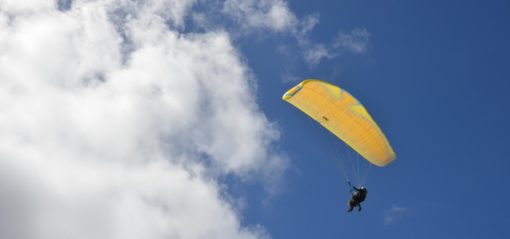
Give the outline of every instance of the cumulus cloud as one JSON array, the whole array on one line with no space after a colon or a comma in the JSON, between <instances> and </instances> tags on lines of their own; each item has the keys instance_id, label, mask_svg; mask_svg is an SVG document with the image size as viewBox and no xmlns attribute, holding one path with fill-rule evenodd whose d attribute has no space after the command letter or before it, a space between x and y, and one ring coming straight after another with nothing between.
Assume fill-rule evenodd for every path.
<instances>
[{"instance_id":1,"label":"cumulus cloud","mask_svg":"<svg viewBox=\"0 0 510 239\"><path fill-rule=\"evenodd\" d=\"M397 221L404 217L407 214L408 210L407 208L402 206L392 205L392 207L388 209L384 210L383 215L383 220L385 225L389 225L393 224Z\"/></svg>"},{"instance_id":2,"label":"cumulus cloud","mask_svg":"<svg viewBox=\"0 0 510 239\"><path fill-rule=\"evenodd\" d=\"M0 0L0 124L0 238L40 239L89 238L105 239L172 238L269 238L261 225L243 225L241 212L225 196L225 187L219 178L231 174L238 180L260 179L266 184L272 185L286 167L285 158L272 149L279 133L259 109L254 98L256 86L248 68L242 61L227 32L219 31L183 34L180 30L196 1L174 0L126 1L120 0L88 1L24 1ZM276 18L287 13L283 9L263 8L262 14ZM275 30L286 25L286 21L275 24Z\"/></svg>"}]
</instances>

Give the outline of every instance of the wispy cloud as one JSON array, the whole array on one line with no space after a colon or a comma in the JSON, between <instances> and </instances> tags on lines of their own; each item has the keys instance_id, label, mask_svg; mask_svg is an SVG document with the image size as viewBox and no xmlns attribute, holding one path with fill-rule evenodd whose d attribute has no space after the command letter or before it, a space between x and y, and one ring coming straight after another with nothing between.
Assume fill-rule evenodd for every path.
<instances>
[{"instance_id":1,"label":"wispy cloud","mask_svg":"<svg viewBox=\"0 0 510 239\"><path fill-rule=\"evenodd\" d=\"M297 42L297 49L291 50L292 54L296 54L309 65L313 67L319 64L324 60L331 59L347 54L366 54L370 35L366 28L355 28L348 32L341 31L329 42L316 42L313 37L313 31L319 23L320 15L316 13L298 17L290 10L288 1L282 0L227 0L225 1L217 1L211 6L202 6L203 10L191 14L191 20L198 28L209 29L221 29L226 31L234 37L244 36L253 37L254 34L265 37L269 33L277 33L281 35L291 36ZM208 1L197 2L198 5L210 2ZM229 22L228 26L223 25L224 22Z\"/></svg>"},{"instance_id":2,"label":"wispy cloud","mask_svg":"<svg viewBox=\"0 0 510 239\"><path fill-rule=\"evenodd\" d=\"M235 19L237 23L246 29L256 29L254 30L263 29L270 30L276 32L285 32L292 28L298 21L295 15L290 10L286 1L282 0L226 0L224 4L223 13Z\"/></svg>"},{"instance_id":3,"label":"wispy cloud","mask_svg":"<svg viewBox=\"0 0 510 239\"><path fill-rule=\"evenodd\" d=\"M365 28L357 28L348 33L344 33L342 32L338 33L337 37L333 45L335 49L341 50L345 50L350 51L355 54L361 54L366 53L370 35Z\"/></svg>"},{"instance_id":4,"label":"wispy cloud","mask_svg":"<svg viewBox=\"0 0 510 239\"><path fill-rule=\"evenodd\" d=\"M399 220L406 216L406 215L408 212L408 208L401 206L396 205L392 205L391 208L384 210L383 215L383 220L385 225L390 225L395 223Z\"/></svg>"},{"instance_id":5,"label":"wispy cloud","mask_svg":"<svg viewBox=\"0 0 510 239\"><path fill-rule=\"evenodd\" d=\"M366 53L370 35L366 29L362 28L354 28L350 33L339 32L333 43L327 44L316 43L309 40L300 40L300 44L304 51L304 55L306 62L312 65L316 65L320 63L323 59L332 59L343 55L347 53L361 55ZM306 35L300 37L305 39L309 38L308 34L304 34Z\"/></svg>"}]
</instances>

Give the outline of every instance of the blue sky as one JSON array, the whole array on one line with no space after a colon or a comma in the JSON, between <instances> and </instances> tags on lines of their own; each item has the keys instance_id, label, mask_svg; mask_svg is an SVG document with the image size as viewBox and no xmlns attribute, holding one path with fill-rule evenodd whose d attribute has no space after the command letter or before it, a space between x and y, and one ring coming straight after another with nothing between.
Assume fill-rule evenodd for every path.
<instances>
[{"instance_id":1,"label":"blue sky","mask_svg":"<svg viewBox=\"0 0 510 239\"><path fill-rule=\"evenodd\" d=\"M285 190L266 207L262 206L250 209L245 221L264 224L275 238L341 238L345 237L370 238L507 238L510 234L505 226L510 224L508 187L510 176L507 171L510 167L507 154L510 114L510 67L508 63L510 35L510 4L506 1L291 1L289 5L298 17L315 13L320 16L320 21L310 34L313 41L329 43L338 31L347 32L355 28L365 28L370 34L367 51L363 54L343 54L312 67L295 59L287 59L276 51L279 45L296 45L292 40L276 37L253 42L249 39L241 42L241 46L258 80L258 100L269 119L277 122L282 131L281 146L288 154L293 168L285 176ZM294 65L292 72L300 78L317 77L334 83L351 92L365 105L387 135L397 154L397 161L385 168L372 168L367 184L369 195L362 213L345 214L348 189L331 157L331 146L323 144L314 131L318 130L298 110L280 100L281 94L298 82L283 82L282 77L290 65Z\"/></svg>"},{"instance_id":2,"label":"blue sky","mask_svg":"<svg viewBox=\"0 0 510 239\"><path fill-rule=\"evenodd\" d=\"M325 238L510 238L506 225L510 225L508 157L510 109L510 68L508 63L510 35L510 3L506 1L412 1L198 0L46 0L22 1L0 0L0 238L55 239L125 239L156 238L216 239ZM340 86L360 100L385 133L397 154L396 161L384 168L371 167L365 185L370 189L362 212L346 213L350 190L335 160L335 152L324 131L297 109L281 100L283 93L306 78L320 78Z\"/></svg>"}]
</instances>

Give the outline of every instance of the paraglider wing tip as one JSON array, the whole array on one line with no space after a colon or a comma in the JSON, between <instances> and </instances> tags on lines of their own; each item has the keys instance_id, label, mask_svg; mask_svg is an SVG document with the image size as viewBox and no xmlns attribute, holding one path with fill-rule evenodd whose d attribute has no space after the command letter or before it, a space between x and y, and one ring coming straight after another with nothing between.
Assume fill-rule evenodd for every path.
<instances>
[{"instance_id":1,"label":"paraglider wing tip","mask_svg":"<svg viewBox=\"0 0 510 239\"><path fill-rule=\"evenodd\" d=\"M300 84L296 86L287 91L282 97L283 100L287 100L294 96L295 95L302 89L302 85Z\"/></svg>"},{"instance_id":2,"label":"paraglider wing tip","mask_svg":"<svg viewBox=\"0 0 510 239\"><path fill-rule=\"evenodd\" d=\"M393 162L396 158L396 157L394 154L384 160L381 161L377 160L379 161L375 161L369 160L372 164L373 164L380 167L384 167Z\"/></svg>"},{"instance_id":3,"label":"paraglider wing tip","mask_svg":"<svg viewBox=\"0 0 510 239\"><path fill-rule=\"evenodd\" d=\"M292 88L286 92L285 93L282 97L283 100L288 100L298 93L304 86L306 84L309 82L314 81L321 81L323 80L313 79L305 79L297 85Z\"/></svg>"}]
</instances>

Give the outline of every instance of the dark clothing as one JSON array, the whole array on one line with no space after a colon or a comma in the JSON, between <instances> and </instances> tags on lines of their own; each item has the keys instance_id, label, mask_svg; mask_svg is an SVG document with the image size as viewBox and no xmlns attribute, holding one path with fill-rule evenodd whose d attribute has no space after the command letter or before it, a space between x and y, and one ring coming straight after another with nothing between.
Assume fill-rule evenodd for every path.
<instances>
[{"instance_id":1,"label":"dark clothing","mask_svg":"<svg viewBox=\"0 0 510 239\"><path fill-rule=\"evenodd\" d=\"M359 188L359 189L353 186L351 190L352 197L350 201L349 202L349 208L348 212L350 212L352 211L354 207L358 207L358 211L361 211L361 201L362 203L365 199L367 194L367 189L363 187Z\"/></svg>"},{"instance_id":2,"label":"dark clothing","mask_svg":"<svg viewBox=\"0 0 510 239\"><path fill-rule=\"evenodd\" d=\"M367 193L367 189L363 187L360 189L353 187L354 190L351 190L352 195L353 199L354 199L359 202L363 202L365 200Z\"/></svg>"}]
</instances>

